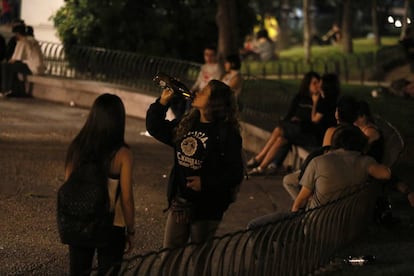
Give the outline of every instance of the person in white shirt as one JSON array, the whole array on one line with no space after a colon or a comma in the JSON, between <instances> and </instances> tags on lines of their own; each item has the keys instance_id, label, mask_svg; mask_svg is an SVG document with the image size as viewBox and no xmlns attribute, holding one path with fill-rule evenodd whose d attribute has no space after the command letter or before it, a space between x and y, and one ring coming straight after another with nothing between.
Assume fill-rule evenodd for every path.
<instances>
[{"instance_id":1,"label":"person in white shirt","mask_svg":"<svg viewBox=\"0 0 414 276\"><path fill-rule=\"evenodd\" d=\"M13 27L13 32L16 36L17 42L15 49L11 58L8 62L3 64L2 77L2 93L9 94L12 96L27 96L28 94L25 90L25 86L26 76L31 74L40 75L45 72L45 67L42 54L39 43L31 36L26 36L26 26L21 24Z\"/></svg>"},{"instance_id":2,"label":"person in white shirt","mask_svg":"<svg viewBox=\"0 0 414 276\"><path fill-rule=\"evenodd\" d=\"M209 45L204 48L203 57L204 55L204 63L201 67L196 81L191 88L191 90L194 94L206 87L210 80L217 79L215 80L220 80L223 74L223 70L222 66L218 63L217 54L217 50L215 46ZM178 96L174 96L170 102L170 106L172 111L177 119L180 120L187 110L188 111L191 107L191 101Z\"/></svg>"}]
</instances>

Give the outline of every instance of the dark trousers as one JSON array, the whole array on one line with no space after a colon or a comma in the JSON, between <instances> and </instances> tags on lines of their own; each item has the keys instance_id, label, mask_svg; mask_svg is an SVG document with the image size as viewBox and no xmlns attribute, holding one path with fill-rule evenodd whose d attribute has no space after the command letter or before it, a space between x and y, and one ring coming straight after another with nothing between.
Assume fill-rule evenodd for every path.
<instances>
[{"instance_id":1,"label":"dark trousers","mask_svg":"<svg viewBox=\"0 0 414 276\"><path fill-rule=\"evenodd\" d=\"M106 273L110 272L110 275L117 275L120 269L125 247L126 240L125 235L125 228L121 227L113 227L113 231L108 246L98 248L79 246L69 245L70 265L70 276L90 275L92 268L94 254L97 250L98 271L98 275L109 275Z\"/></svg>"},{"instance_id":2,"label":"dark trousers","mask_svg":"<svg viewBox=\"0 0 414 276\"><path fill-rule=\"evenodd\" d=\"M11 91L11 96L26 96L29 94L25 90L25 86L26 76L33 74L29 68L25 63L18 61L13 62L15 63L2 63L1 74L1 88L2 92L6 92ZM19 81L18 74L21 74L23 77L23 79Z\"/></svg>"}]
</instances>

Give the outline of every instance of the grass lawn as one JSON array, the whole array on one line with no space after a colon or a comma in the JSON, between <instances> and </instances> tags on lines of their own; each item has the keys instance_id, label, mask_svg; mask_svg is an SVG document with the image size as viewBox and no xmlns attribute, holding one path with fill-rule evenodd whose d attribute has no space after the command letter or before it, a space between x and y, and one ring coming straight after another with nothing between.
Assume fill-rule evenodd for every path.
<instances>
[{"instance_id":1,"label":"grass lawn","mask_svg":"<svg viewBox=\"0 0 414 276\"><path fill-rule=\"evenodd\" d=\"M353 40L354 53L359 54L373 53L379 49L374 43L373 39L365 38L359 38ZM341 45L328 45L324 46L312 46L312 58L319 58L328 56L332 55L343 55ZM304 58L304 49L302 45L300 45L281 51L278 55L282 58ZM383 37L381 41L382 46L388 46L397 45L399 37Z\"/></svg>"},{"instance_id":2,"label":"grass lawn","mask_svg":"<svg viewBox=\"0 0 414 276\"><path fill-rule=\"evenodd\" d=\"M336 72L341 75L342 79L358 80L362 79L369 80L375 80L383 75L383 70L387 70L392 67L406 62L405 52L401 49L397 48L387 47L388 46L398 45L398 37L384 37L382 40L382 47L375 46L373 39L363 38L353 39L353 46L354 50L352 54L343 54L341 45L312 46L311 51L311 63L306 63L304 59L304 49L302 45L295 46L279 52L279 59L275 61L270 61L265 63L258 61L245 60L242 65L241 72L246 75L251 76L279 76L280 74L284 76L295 76L300 77L304 73L311 70L317 71L321 73L326 72Z\"/></svg>"}]
</instances>

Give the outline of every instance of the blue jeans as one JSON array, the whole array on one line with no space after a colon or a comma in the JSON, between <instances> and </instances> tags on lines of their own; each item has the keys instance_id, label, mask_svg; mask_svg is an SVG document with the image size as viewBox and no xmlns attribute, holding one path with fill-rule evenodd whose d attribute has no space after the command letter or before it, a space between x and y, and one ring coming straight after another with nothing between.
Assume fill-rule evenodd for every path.
<instances>
[{"instance_id":1,"label":"blue jeans","mask_svg":"<svg viewBox=\"0 0 414 276\"><path fill-rule=\"evenodd\" d=\"M171 209L168 213L165 231L164 235L164 239L163 248L173 248L180 247L184 245L189 241L197 243L201 243L206 241L211 238L214 237L215 233L218 228L220 221L214 220L201 220L193 221L191 220L187 223L178 223Z\"/></svg>"}]
</instances>

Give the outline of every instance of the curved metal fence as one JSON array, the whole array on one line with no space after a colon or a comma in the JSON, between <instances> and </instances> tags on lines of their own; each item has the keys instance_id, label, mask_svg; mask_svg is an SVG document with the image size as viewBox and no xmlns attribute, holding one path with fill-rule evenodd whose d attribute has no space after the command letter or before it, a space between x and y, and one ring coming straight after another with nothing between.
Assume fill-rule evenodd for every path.
<instances>
[{"instance_id":1,"label":"curved metal fence","mask_svg":"<svg viewBox=\"0 0 414 276\"><path fill-rule=\"evenodd\" d=\"M333 258L336 252L363 232L372 218L375 198L375 183L370 183L360 190L350 195L318 208L301 213L296 213L261 226L232 233L216 238L204 244L189 244L184 247L175 249L167 249L133 257L124 261L121 270L121 275L212 275L216 276L225 275L306 275L328 264Z\"/></svg>"},{"instance_id":2,"label":"curved metal fence","mask_svg":"<svg viewBox=\"0 0 414 276\"><path fill-rule=\"evenodd\" d=\"M135 53L93 47L73 46L67 49L61 44L46 42L40 42L41 48L44 55L47 68L47 74L53 76L108 82L133 88L145 89L149 92L158 91L150 81L157 72L162 71L172 75L187 84L194 82L200 69L201 64L181 60L139 55ZM369 80L381 81L385 71L395 66L407 63L407 52L399 45L380 48L376 53L367 54L329 55L325 57L313 59L310 63L306 63L303 58L294 59L284 58L275 61L265 62L244 60L242 64L241 72L247 77L253 76L269 79L277 79L288 78L299 79L308 71L313 70L323 73L336 73L344 81L356 80L362 83Z\"/></svg>"},{"instance_id":3,"label":"curved metal fence","mask_svg":"<svg viewBox=\"0 0 414 276\"><path fill-rule=\"evenodd\" d=\"M316 209L302 213L298 213L263 226L244 230L218 237L205 244L189 244L179 249L167 249L133 257L123 262L121 273L125 275L304 275L328 264L338 249L346 245L363 231L372 217L375 196L373 183L351 195ZM194 82L200 69L200 64L172 59L161 58L99 48L74 46L67 50L60 44L41 42L41 47L47 67L47 74L53 76L86 80L101 81L138 89L151 93L159 93L159 89L153 84L152 79L157 72L162 71L172 75L189 84ZM255 83L254 78L242 88L256 94L262 89L270 93L277 89L278 94L264 94L277 98L280 103L278 107L266 105L263 100L257 101L244 102L245 116L257 110L274 115L275 119L286 109L286 103L292 98L292 93L276 82L270 83L271 79L292 78L299 79L306 71L313 70L321 72L334 72L346 80L357 79L363 83L372 72L372 64L384 68L397 60L404 61L405 56L398 47L384 49L373 55L360 55L340 56L317 59L306 65L303 60L283 59L270 63L244 62L242 70L247 77L252 75L267 78L266 82ZM389 156L390 162L395 160L399 156Z\"/></svg>"},{"instance_id":4,"label":"curved metal fence","mask_svg":"<svg viewBox=\"0 0 414 276\"><path fill-rule=\"evenodd\" d=\"M151 56L146 56L128 52L111 50L100 48L77 46L73 46L67 49L61 44L46 42L40 42L47 69L46 74L52 76L85 80L101 81L124 86L131 88L138 88L150 92L160 92L152 82L153 77L160 71L164 72L173 76L188 84L193 83L197 76L200 68L200 64L172 59L162 58Z\"/></svg>"}]
</instances>

